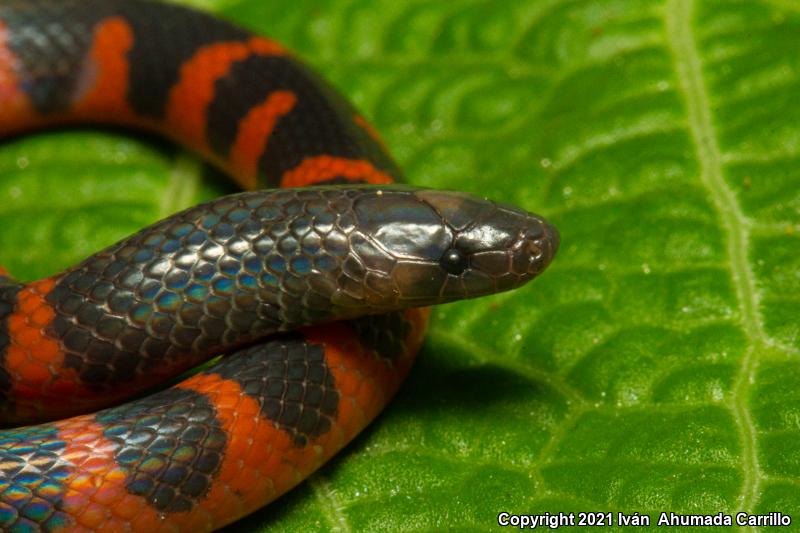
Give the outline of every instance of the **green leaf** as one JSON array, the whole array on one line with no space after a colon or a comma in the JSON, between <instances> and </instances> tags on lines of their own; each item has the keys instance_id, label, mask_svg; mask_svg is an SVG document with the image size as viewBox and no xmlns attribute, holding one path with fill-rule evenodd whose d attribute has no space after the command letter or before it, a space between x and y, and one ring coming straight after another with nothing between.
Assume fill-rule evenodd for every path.
<instances>
[{"instance_id":1,"label":"green leaf","mask_svg":"<svg viewBox=\"0 0 800 533\"><path fill-rule=\"evenodd\" d=\"M658 513L779 512L800 517L800 122L799 6L786 0L699 1L541 0L418 2L331 0L189 0L279 39L296 50L350 96L380 130L414 184L466 190L519 204L548 217L562 230L562 248L552 269L530 286L516 292L437 308L426 345L407 384L376 423L309 481L272 506L237 525L257 531L390 531L487 530L496 526L498 513L609 511ZM42 134L0 146L0 237L5 245L0 261L23 279L49 274L161 216L226 189L191 156L152 139L86 131Z\"/></svg>"}]
</instances>

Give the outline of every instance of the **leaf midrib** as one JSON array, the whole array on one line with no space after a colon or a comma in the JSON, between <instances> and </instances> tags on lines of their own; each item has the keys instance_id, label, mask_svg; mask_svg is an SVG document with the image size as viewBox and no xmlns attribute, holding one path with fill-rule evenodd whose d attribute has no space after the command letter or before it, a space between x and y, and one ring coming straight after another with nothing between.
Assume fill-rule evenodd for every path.
<instances>
[{"instance_id":1,"label":"leaf midrib","mask_svg":"<svg viewBox=\"0 0 800 533\"><path fill-rule=\"evenodd\" d=\"M322 507L322 514L326 517L331 527L331 531L345 533L350 533L352 530L346 517L342 511L342 505L339 501L335 491L330 482L324 474L318 472L307 480L309 487Z\"/></svg>"},{"instance_id":2,"label":"leaf midrib","mask_svg":"<svg viewBox=\"0 0 800 533\"><path fill-rule=\"evenodd\" d=\"M751 415L748 401L758 362L757 356L769 343L761 315L758 310L758 296L754 275L748 260L748 243L749 223L735 195L723 177L723 162L711 114L711 109L702 70L702 65L692 28L694 9L694 0L670 0L667 5L666 16L667 41L673 56L680 90L686 103L689 128L700 166L700 180L707 189L728 237L727 247L732 282L735 288L741 311L741 325L748 339L748 347L743 357L731 394L729 405L738 426L742 442L743 480L738 502L739 510L751 513L758 501L763 474L759 463L756 428Z\"/></svg>"},{"instance_id":3,"label":"leaf midrib","mask_svg":"<svg viewBox=\"0 0 800 533\"><path fill-rule=\"evenodd\" d=\"M200 183L202 179L202 163L195 157L183 151L179 151L175 157L169 172L169 179L167 188L164 192L159 207L158 218L163 219L179 211L194 205Z\"/></svg>"}]
</instances>

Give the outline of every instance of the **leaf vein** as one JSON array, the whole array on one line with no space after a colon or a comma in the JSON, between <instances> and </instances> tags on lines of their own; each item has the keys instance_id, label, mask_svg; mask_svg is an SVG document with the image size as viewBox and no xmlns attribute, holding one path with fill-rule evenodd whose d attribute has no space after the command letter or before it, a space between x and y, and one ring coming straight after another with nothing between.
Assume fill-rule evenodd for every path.
<instances>
[{"instance_id":1,"label":"leaf vein","mask_svg":"<svg viewBox=\"0 0 800 533\"><path fill-rule=\"evenodd\" d=\"M328 481L322 474L319 473L308 480L309 487L314 494L321 505L323 510L323 514L327 517L331 524L331 531L345 533L349 533L352 531L348 522L342 511L343 507L338 500L334 490Z\"/></svg>"},{"instance_id":2,"label":"leaf vein","mask_svg":"<svg viewBox=\"0 0 800 533\"><path fill-rule=\"evenodd\" d=\"M723 160L711 114L711 105L703 76L701 59L692 27L694 10L694 0L671 0L667 6L666 18L667 36L674 60L681 91L687 107L690 133L695 145L700 166L700 178L708 191L728 236L728 252L732 280L742 312L742 326L749 340L749 346L742 359L729 405L741 433L743 481L738 501L741 510L748 511L754 508L759 498L762 474L759 462L757 440L757 429L750 413L748 402L751 386L754 381L758 362L757 354L769 344L758 308L758 297L754 275L748 261L748 221L723 175Z\"/></svg>"}]
</instances>

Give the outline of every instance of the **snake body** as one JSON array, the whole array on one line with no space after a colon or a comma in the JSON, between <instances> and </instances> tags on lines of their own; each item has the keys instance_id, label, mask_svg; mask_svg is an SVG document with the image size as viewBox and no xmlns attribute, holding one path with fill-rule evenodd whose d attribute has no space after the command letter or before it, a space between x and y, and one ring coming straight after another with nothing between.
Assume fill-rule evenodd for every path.
<instances>
[{"instance_id":1,"label":"snake body","mask_svg":"<svg viewBox=\"0 0 800 533\"><path fill-rule=\"evenodd\" d=\"M0 416L5 423L26 423L71 416L62 420L0 431L0 528L4 531L207 531L223 526L268 503L304 479L356 435L382 409L406 375L422 340L428 313L420 307L516 288L543 271L556 253L559 235L545 220L516 208L461 194L390 185L403 177L372 128L341 96L279 44L200 12L147 0L7 0L0 4L0 134L5 136L44 127L75 123L112 124L155 131L188 146L227 172L245 189L276 187L223 197L171 216L53 276L25 284L0 275ZM172 387L116 407L107 406L153 386L221 352L231 355Z\"/></svg>"}]
</instances>

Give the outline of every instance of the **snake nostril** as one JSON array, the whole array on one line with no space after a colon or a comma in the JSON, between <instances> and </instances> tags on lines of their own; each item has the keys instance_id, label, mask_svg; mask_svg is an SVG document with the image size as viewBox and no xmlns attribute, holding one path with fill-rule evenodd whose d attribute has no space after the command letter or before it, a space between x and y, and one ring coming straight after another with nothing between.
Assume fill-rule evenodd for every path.
<instances>
[{"instance_id":1,"label":"snake nostril","mask_svg":"<svg viewBox=\"0 0 800 533\"><path fill-rule=\"evenodd\" d=\"M529 254L533 260L537 260L541 258L543 248L541 239L532 239L527 241L527 250Z\"/></svg>"},{"instance_id":2,"label":"snake nostril","mask_svg":"<svg viewBox=\"0 0 800 533\"><path fill-rule=\"evenodd\" d=\"M518 260L525 258L526 264L522 271L533 276L537 275L547 267L554 257L559 245L559 235L554 226L541 219L536 219L534 223L530 224L526 229L517 244ZM515 263L515 270L519 269Z\"/></svg>"}]
</instances>

